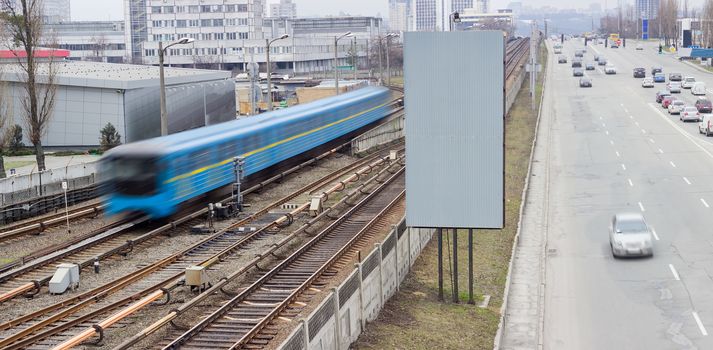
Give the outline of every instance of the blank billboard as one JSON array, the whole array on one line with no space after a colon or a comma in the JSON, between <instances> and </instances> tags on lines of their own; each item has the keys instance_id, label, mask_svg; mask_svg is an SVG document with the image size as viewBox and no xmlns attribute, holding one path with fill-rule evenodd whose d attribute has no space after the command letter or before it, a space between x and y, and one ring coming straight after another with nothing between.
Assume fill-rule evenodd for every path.
<instances>
[{"instance_id":1,"label":"blank billboard","mask_svg":"<svg viewBox=\"0 0 713 350\"><path fill-rule=\"evenodd\" d=\"M504 220L504 39L502 31L469 31L465 32L406 32L404 39L404 76L406 123L406 218L408 226L418 227L469 228L502 228Z\"/></svg>"}]
</instances>

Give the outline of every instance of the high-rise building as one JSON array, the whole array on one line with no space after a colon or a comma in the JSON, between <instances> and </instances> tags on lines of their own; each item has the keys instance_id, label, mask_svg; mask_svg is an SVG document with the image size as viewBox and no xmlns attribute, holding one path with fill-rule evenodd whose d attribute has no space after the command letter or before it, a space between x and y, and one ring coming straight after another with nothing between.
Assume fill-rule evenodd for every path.
<instances>
[{"instance_id":1,"label":"high-rise building","mask_svg":"<svg viewBox=\"0 0 713 350\"><path fill-rule=\"evenodd\" d=\"M409 17L409 4L408 0L389 0L389 26L392 31L398 31L403 32L409 30L409 25L408 21Z\"/></svg>"},{"instance_id":2,"label":"high-rise building","mask_svg":"<svg viewBox=\"0 0 713 350\"><path fill-rule=\"evenodd\" d=\"M478 13L488 13L489 11L489 0L477 0L475 1L475 5L474 7Z\"/></svg>"},{"instance_id":3,"label":"high-rise building","mask_svg":"<svg viewBox=\"0 0 713 350\"><path fill-rule=\"evenodd\" d=\"M647 19L653 19L657 17L658 13L659 4L660 0L636 0L636 8L637 12L636 14L638 18Z\"/></svg>"},{"instance_id":4,"label":"high-rise building","mask_svg":"<svg viewBox=\"0 0 713 350\"><path fill-rule=\"evenodd\" d=\"M270 16L272 17L295 18L297 14L296 8L296 4L291 1L293 0L280 0L280 3L270 4Z\"/></svg>"},{"instance_id":5,"label":"high-rise building","mask_svg":"<svg viewBox=\"0 0 713 350\"><path fill-rule=\"evenodd\" d=\"M233 50L241 46L245 39L263 39L262 24L263 0L125 0L125 23L127 48L134 63L152 63L157 62L159 41L166 43L186 37L196 40L190 45L183 45L170 49L169 56L189 56L201 61L219 62Z\"/></svg>"},{"instance_id":6,"label":"high-rise building","mask_svg":"<svg viewBox=\"0 0 713 350\"><path fill-rule=\"evenodd\" d=\"M68 22L71 20L70 13L70 0L42 0L42 16L45 23L57 23ZM1 11L6 11L6 6L13 6L19 10L20 8L20 4L19 0L15 0L9 4L4 2L2 5Z\"/></svg>"},{"instance_id":7,"label":"high-rise building","mask_svg":"<svg viewBox=\"0 0 713 350\"><path fill-rule=\"evenodd\" d=\"M454 12L461 12L466 8L473 8L473 0L414 0L411 7L413 22L413 29L417 31L446 31L450 30L450 15Z\"/></svg>"}]
</instances>

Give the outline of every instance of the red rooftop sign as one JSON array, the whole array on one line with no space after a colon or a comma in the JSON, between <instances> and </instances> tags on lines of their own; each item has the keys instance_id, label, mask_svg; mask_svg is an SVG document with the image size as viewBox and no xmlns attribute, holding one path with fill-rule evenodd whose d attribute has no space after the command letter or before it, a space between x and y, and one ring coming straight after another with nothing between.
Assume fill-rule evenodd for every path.
<instances>
[{"instance_id":1,"label":"red rooftop sign","mask_svg":"<svg viewBox=\"0 0 713 350\"><path fill-rule=\"evenodd\" d=\"M35 58L48 58L52 57L61 58L66 58L70 56L70 50L54 49L36 49L34 53ZM27 57L25 50L0 50L0 59L16 58L18 57L22 58Z\"/></svg>"}]
</instances>

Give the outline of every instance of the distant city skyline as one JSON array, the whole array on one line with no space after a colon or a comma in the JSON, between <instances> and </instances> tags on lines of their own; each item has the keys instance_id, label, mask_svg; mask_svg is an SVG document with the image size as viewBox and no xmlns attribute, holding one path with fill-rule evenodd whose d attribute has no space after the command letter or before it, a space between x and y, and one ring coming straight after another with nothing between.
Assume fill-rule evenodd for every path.
<instances>
[{"instance_id":1,"label":"distant city skyline","mask_svg":"<svg viewBox=\"0 0 713 350\"><path fill-rule=\"evenodd\" d=\"M388 0L333 0L329 1L319 0L293 0L297 5L297 16L314 16L337 15L341 12L355 15L380 16L388 20ZM71 0L71 20L123 20L123 0ZM589 0L578 1L575 6L571 0L521 0L523 6L539 7L548 6L563 8L588 8L591 3L599 3L602 7L613 8L617 7L617 0ZM491 0L491 10L505 7L514 0ZM696 7L702 7L704 0L689 0L689 6ZM268 4L280 2L278 0L267 0ZM633 5L635 0L624 1Z\"/></svg>"}]
</instances>

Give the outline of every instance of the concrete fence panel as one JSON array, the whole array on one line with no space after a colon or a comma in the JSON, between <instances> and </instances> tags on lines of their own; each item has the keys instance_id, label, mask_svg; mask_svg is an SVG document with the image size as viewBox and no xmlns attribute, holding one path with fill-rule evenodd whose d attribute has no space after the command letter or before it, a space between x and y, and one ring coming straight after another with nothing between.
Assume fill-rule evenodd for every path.
<instances>
[{"instance_id":1,"label":"concrete fence panel","mask_svg":"<svg viewBox=\"0 0 713 350\"><path fill-rule=\"evenodd\" d=\"M335 294L332 292L308 318L307 327L309 338L308 350L316 350L337 349L336 333L337 328L334 310L334 302Z\"/></svg>"}]
</instances>

